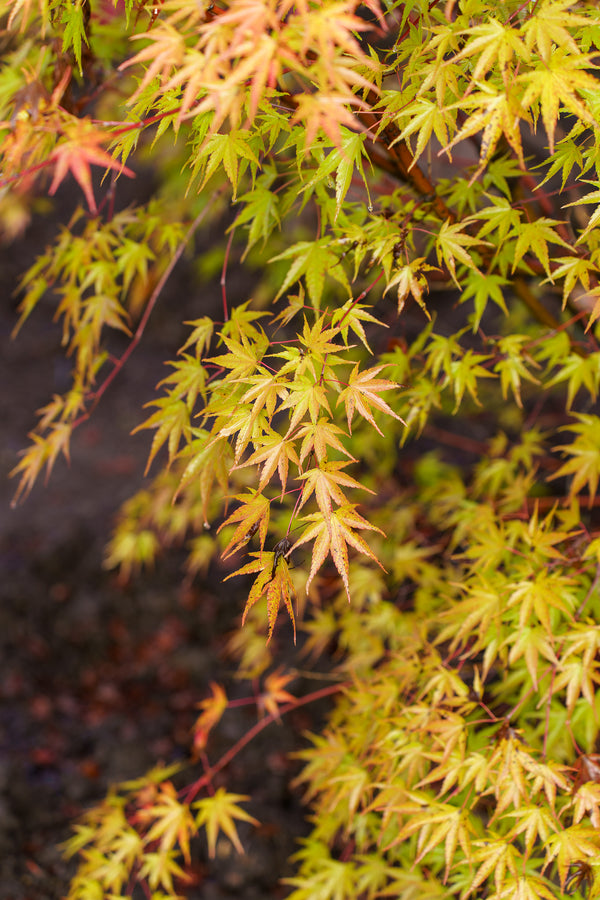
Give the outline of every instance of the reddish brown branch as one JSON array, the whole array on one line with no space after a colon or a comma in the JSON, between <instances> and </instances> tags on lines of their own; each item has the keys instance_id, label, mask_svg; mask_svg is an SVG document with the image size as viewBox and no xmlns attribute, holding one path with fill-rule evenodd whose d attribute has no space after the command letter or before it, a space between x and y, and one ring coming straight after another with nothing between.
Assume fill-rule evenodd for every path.
<instances>
[{"instance_id":1,"label":"reddish brown branch","mask_svg":"<svg viewBox=\"0 0 600 900\"><path fill-rule=\"evenodd\" d=\"M280 717L295 709L336 693L346 687L348 683L339 683L327 686L311 693L284 706L276 713L270 713L261 719L251 728L212 766L196 781L181 790L179 794L186 803L190 803L200 790L208 786L214 776L231 762L256 736Z\"/></svg>"},{"instance_id":2,"label":"reddish brown branch","mask_svg":"<svg viewBox=\"0 0 600 900\"><path fill-rule=\"evenodd\" d=\"M152 293L136 330L127 348L121 356L115 361L113 369L96 391L92 392L89 396L92 400L91 406L71 425L73 430L84 422L88 420L105 392L124 366L140 341L161 293L172 272L183 253L189 241L210 210L217 194L223 190L222 188L215 192L190 226L186 235L179 245Z\"/></svg>"}]
</instances>

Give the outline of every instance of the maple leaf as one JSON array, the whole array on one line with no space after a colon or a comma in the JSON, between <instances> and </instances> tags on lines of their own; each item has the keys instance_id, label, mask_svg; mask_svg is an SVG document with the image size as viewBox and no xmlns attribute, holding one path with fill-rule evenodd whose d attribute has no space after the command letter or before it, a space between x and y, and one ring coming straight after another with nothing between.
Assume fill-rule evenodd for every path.
<instances>
[{"instance_id":1,"label":"maple leaf","mask_svg":"<svg viewBox=\"0 0 600 900\"><path fill-rule=\"evenodd\" d=\"M288 408L293 410L288 433L292 432L301 422L307 411L312 422L317 422L320 410L324 409L331 415L330 409L327 397L327 392L323 384L309 376L297 376L290 386L288 399L279 407L279 413Z\"/></svg>"},{"instance_id":2,"label":"maple leaf","mask_svg":"<svg viewBox=\"0 0 600 900\"><path fill-rule=\"evenodd\" d=\"M579 243L585 239L592 228L596 226L600 220L600 206L597 206L591 216L585 229L578 238L577 243ZM600 200L600 190L596 190L586 194L574 203L565 204L565 208L566 208L576 205L578 206ZM573 259L579 260L579 257L569 257L566 259L570 261ZM567 261L563 259L559 260L562 262Z\"/></svg>"},{"instance_id":3,"label":"maple leaf","mask_svg":"<svg viewBox=\"0 0 600 900\"><path fill-rule=\"evenodd\" d=\"M600 846L597 829L576 824L563 829L549 837L546 843L546 857L545 868L556 858L560 883L563 890L567 878L569 866L580 860L592 857L597 858L600 851Z\"/></svg>"},{"instance_id":4,"label":"maple leaf","mask_svg":"<svg viewBox=\"0 0 600 900\"><path fill-rule=\"evenodd\" d=\"M470 220L464 218L462 222L452 223L448 220L443 223L436 238L436 250L438 262L445 263L455 284L460 288L460 284L457 279L456 272L456 261L461 263L477 272L480 272L466 248L476 245L490 245L464 232L464 227Z\"/></svg>"},{"instance_id":5,"label":"maple leaf","mask_svg":"<svg viewBox=\"0 0 600 900\"><path fill-rule=\"evenodd\" d=\"M178 398L170 395L151 402L145 406L159 407L157 411L132 431L132 435L144 429L156 429L156 433L153 439L145 471L145 475L149 470L153 460L163 444L167 443L169 463L171 463L178 450L181 438L189 434L189 410L187 404Z\"/></svg>"},{"instance_id":6,"label":"maple leaf","mask_svg":"<svg viewBox=\"0 0 600 900\"><path fill-rule=\"evenodd\" d=\"M263 547L266 539L270 515L270 500L259 492L249 492L248 494L235 496L243 504L235 510L221 525L218 530L219 532L224 528L235 522L239 523L232 537L222 553L224 559L228 558L250 540L258 530L261 547Z\"/></svg>"},{"instance_id":7,"label":"maple leaf","mask_svg":"<svg viewBox=\"0 0 600 900\"><path fill-rule=\"evenodd\" d=\"M384 294L393 287L397 287L398 314L402 312L407 298L410 294L424 312L428 319L432 319L423 299L424 294L429 290L424 273L435 268L425 263L425 257L420 257L413 260L408 264L397 269L389 279Z\"/></svg>"},{"instance_id":8,"label":"maple leaf","mask_svg":"<svg viewBox=\"0 0 600 900\"><path fill-rule=\"evenodd\" d=\"M348 340L348 332L350 328L359 338L367 350L372 354L372 351L367 341L362 323L363 321L380 325L384 327L389 327L370 314L364 307L352 300L348 300L345 304L334 311L332 318L332 325L338 327L346 346L349 347Z\"/></svg>"},{"instance_id":9,"label":"maple leaf","mask_svg":"<svg viewBox=\"0 0 600 900\"><path fill-rule=\"evenodd\" d=\"M296 630L293 603L295 592L289 573L289 566L286 557L291 552L291 543L287 538L283 538L275 547L273 551L252 554L256 559L229 575L226 580L237 575L258 573L250 592L243 612L242 621L242 627L251 608L266 594L267 602L268 628L267 645L271 639L282 600L290 617L294 632L294 644L296 640Z\"/></svg>"},{"instance_id":10,"label":"maple leaf","mask_svg":"<svg viewBox=\"0 0 600 900\"><path fill-rule=\"evenodd\" d=\"M301 465L310 453L314 452L318 463L325 461L327 456L327 446L330 446L347 456L352 462L357 461L347 450L337 436L344 433L342 429L335 425L326 417L320 417L318 421L304 424L297 433L297 438L303 440L300 451L299 465Z\"/></svg>"},{"instance_id":11,"label":"maple leaf","mask_svg":"<svg viewBox=\"0 0 600 900\"><path fill-rule=\"evenodd\" d=\"M397 383L375 377L385 366L377 366L366 370L360 371L357 363L348 379L348 385L343 389L338 398L337 405L344 402L349 429L351 433L354 413L356 411L375 427L379 434L383 434L372 415L372 407L388 414L406 425L404 421L378 394L382 391L400 388Z\"/></svg>"},{"instance_id":12,"label":"maple leaf","mask_svg":"<svg viewBox=\"0 0 600 900\"><path fill-rule=\"evenodd\" d=\"M493 18L486 22L465 30L461 33L473 38L466 42L465 46L460 52L445 63L446 66L453 65L462 60L479 54L476 64L470 73L471 84L482 81L490 70L496 68L502 75L504 82L508 83L509 73L508 64L514 55L523 60L528 60L530 54L518 31Z\"/></svg>"},{"instance_id":13,"label":"maple leaf","mask_svg":"<svg viewBox=\"0 0 600 900\"><path fill-rule=\"evenodd\" d=\"M465 856L470 857L471 853L471 844L470 835L473 829L468 816L468 811L438 802L433 804L425 811L413 814L409 823L403 827L393 843L399 843L415 832L419 833L416 862L420 861L443 841L445 849L444 855L446 867L445 878L447 878L459 842Z\"/></svg>"},{"instance_id":14,"label":"maple leaf","mask_svg":"<svg viewBox=\"0 0 600 900\"><path fill-rule=\"evenodd\" d=\"M524 28L526 46L530 50L535 46L545 63L549 63L557 48L566 48L575 55L581 55L577 41L567 29L590 25L590 19L572 12L573 4L568 0L552 0L552 2L543 3L527 21Z\"/></svg>"},{"instance_id":15,"label":"maple leaf","mask_svg":"<svg viewBox=\"0 0 600 900\"><path fill-rule=\"evenodd\" d=\"M478 132L482 131L479 164L471 178L469 184L475 181L491 159L502 133L515 153L522 169L525 168L519 123L520 118L525 118L526 114L517 98L515 90L508 87L503 90L497 90L491 85L485 83L480 91L460 100L453 108L476 107L474 112L455 136L439 153L446 153L450 156L450 151L457 143Z\"/></svg>"},{"instance_id":16,"label":"maple leaf","mask_svg":"<svg viewBox=\"0 0 600 900\"><path fill-rule=\"evenodd\" d=\"M579 94L586 91L595 92L597 88L597 81L590 71L597 68L593 61L594 56L581 54L569 55L563 45L554 48L548 59L532 70L518 77L518 81L526 85L521 101L524 108L530 106L536 101L540 103L542 118L548 138L550 154L554 153L554 135L561 105L583 122L593 128L597 127L596 120Z\"/></svg>"},{"instance_id":17,"label":"maple leaf","mask_svg":"<svg viewBox=\"0 0 600 900\"><path fill-rule=\"evenodd\" d=\"M282 487L281 492L282 499L286 489L290 461L298 465L300 464L296 450L296 439L289 438L287 435L283 437L274 431L264 439L263 445L254 452L246 462L239 464L235 468L241 468L251 465L263 463L258 490L262 491L271 480L273 474L277 470Z\"/></svg>"},{"instance_id":18,"label":"maple leaf","mask_svg":"<svg viewBox=\"0 0 600 900\"><path fill-rule=\"evenodd\" d=\"M16 466L10 472L11 478L21 472L21 479L11 505L15 506L21 496L27 496L45 465L47 477L49 476L60 453L69 461L69 448L72 431L72 424L68 422L60 422L52 425L49 435L44 437L31 431L29 435L32 441L29 448L22 452L22 458Z\"/></svg>"},{"instance_id":19,"label":"maple leaf","mask_svg":"<svg viewBox=\"0 0 600 900\"><path fill-rule=\"evenodd\" d=\"M268 346L268 338L261 332L257 332L256 337L248 335L242 331L239 339L229 337L222 333L221 337L228 349L229 353L210 358L206 361L216 365L231 370L231 378L236 379L244 379L249 377L257 371L263 372L267 371L260 365Z\"/></svg>"},{"instance_id":20,"label":"maple leaf","mask_svg":"<svg viewBox=\"0 0 600 900\"><path fill-rule=\"evenodd\" d=\"M326 275L333 277L336 281L344 286L350 295L350 289L345 271L340 262L338 254L329 237L312 242L306 241L297 243L268 261L273 262L285 259L292 259L292 263L274 300L279 299L300 277L304 276L308 294L316 310L319 308L324 287Z\"/></svg>"},{"instance_id":21,"label":"maple leaf","mask_svg":"<svg viewBox=\"0 0 600 900\"><path fill-rule=\"evenodd\" d=\"M572 458L565 462L548 480L573 475L569 488L570 497L575 497L587 483L588 487L590 508L596 494L600 477L600 419L596 416L581 414L575 414L575 418L579 420L578 424L567 426L560 430L568 430L574 433L576 437L571 444L561 445L555 448L569 454Z\"/></svg>"},{"instance_id":22,"label":"maple leaf","mask_svg":"<svg viewBox=\"0 0 600 900\"><path fill-rule=\"evenodd\" d=\"M210 317L206 316L196 320L183 322L187 325L193 326L193 330L186 341L178 351L181 355L190 346L195 345L197 358L201 357L203 352L208 350L212 339L214 328L214 322Z\"/></svg>"},{"instance_id":23,"label":"maple leaf","mask_svg":"<svg viewBox=\"0 0 600 900\"><path fill-rule=\"evenodd\" d=\"M347 504L347 499L339 486L367 489L352 477L341 471L350 462L330 461L325 461L317 467L300 474L298 478L304 481L302 492L298 506L301 510L314 491L317 503L325 519L332 514L332 500L339 505Z\"/></svg>"},{"instance_id":24,"label":"maple leaf","mask_svg":"<svg viewBox=\"0 0 600 900\"><path fill-rule=\"evenodd\" d=\"M311 582L329 553L343 581L347 596L350 602L348 552L347 543L374 561L383 569L379 561L361 536L357 533L356 529L367 529L383 534L381 530L367 521L356 512L355 505L345 505L333 511L327 516L320 512L306 516L303 520L309 523L303 533L294 545L291 551L311 540L315 541L313 551L311 569L306 587L307 593Z\"/></svg>"},{"instance_id":25,"label":"maple leaf","mask_svg":"<svg viewBox=\"0 0 600 900\"><path fill-rule=\"evenodd\" d=\"M270 714L278 721L280 721L279 712L279 706L283 703L294 703L295 697L286 690L285 686L295 679L295 674L283 674L281 669L277 669L266 678L264 684L264 688L258 699L258 703L259 709L263 710L266 714Z\"/></svg>"},{"instance_id":26,"label":"maple leaf","mask_svg":"<svg viewBox=\"0 0 600 900\"><path fill-rule=\"evenodd\" d=\"M246 796L227 792L224 787L219 787L213 796L204 798L192 804L192 807L198 810L196 817L196 823L198 827L204 826L206 830L210 859L214 858L216 853L216 845L219 832L223 831L240 854L244 853L234 820L244 821L254 825L259 825L258 821L239 806L239 802L250 799Z\"/></svg>"},{"instance_id":27,"label":"maple leaf","mask_svg":"<svg viewBox=\"0 0 600 900\"><path fill-rule=\"evenodd\" d=\"M116 160L99 146L106 140L106 136L93 127L88 120L77 120L77 124L66 129L66 139L57 145L50 158L50 162L55 164L54 175L48 194L53 195L70 170L84 192L89 208L93 215L97 215L97 207L92 187L90 165L98 165L107 170L113 170L134 178L134 172Z\"/></svg>"},{"instance_id":28,"label":"maple leaf","mask_svg":"<svg viewBox=\"0 0 600 900\"><path fill-rule=\"evenodd\" d=\"M533 223L523 222L514 230L517 240L514 250L513 272L526 252L532 252L540 261L549 277L550 271L547 243L554 243L570 249L570 245L562 239L555 229L556 225L562 224L555 220L544 217L538 217Z\"/></svg>"},{"instance_id":29,"label":"maple leaf","mask_svg":"<svg viewBox=\"0 0 600 900\"><path fill-rule=\"evenodd\" d=\"M470 884L466 895L472 894L493 872L497 891L501 888L508 868L512 875L516 876L519 857L516 847L505 839L494 834L490 833L486 840L473 842L476 849L470 858L473 863L482 863Z\"/></svg>"},{"instance_id":30,"label":"maple leaf","mask_svg":"<svg viewBox=\"0 0 600 900\"><path fill-rule=\"evenodd\" d=\"M569 257L559 257L552 261L559 264L552 272L552 282L564 277L562 304L563 310L567 303L569 297L577 282L581 282L586 292L590 292L590 274L599 272L597 265L591 260L575 256Z\"/></svg>"},{"instance_id":31,"label":"maple leaf","mask_svg":"<svg viewBox=\"0 0 600 900\"><path fill-rule=\"evenodd\" d=\"M181 476L180 482L174 495L174 501L187 488L193 483L197 482L200 489L205 526L208 527L208 505L216 481L224 495L227 494L228 486L229 464L232 454L231 448L226 438L222 437L211 440L209 433L200 429L192 429L194 439L181 450L180 455L182 460L189 459Z\"/></svg>"},{"instance_id":32,"label":"maple leaf","mask_svg":"<svg viewBox=\"0 0 600 900\"><path fill-rule=\"evenodd\" d=\"M202 711L201 715L197 718L192 730L193 734L193 747L195 754L205 748L207 743L209 734L212 729L220 720L228 705L227 695L221 685L211 682L210 687L212 693L211 697L204 699L197 705Z\"/></svg>"},{"instance_id":33,"label":"maple leaf","mask_svg":"<svg viewBox=\"0 0 600 900\"><path fill-rule=\"evenodd\" d=\"M188 866L190 862L190 838L195 834L196 828L194 820L188 806L180 802L172 782L166 781L160 785L158 794L150 808L137 810L136 817L139 821L152 823L145 837L148 843L159 841L160 853L166 853L173 849L177 843Z\"/></svg>"}]
</instances>

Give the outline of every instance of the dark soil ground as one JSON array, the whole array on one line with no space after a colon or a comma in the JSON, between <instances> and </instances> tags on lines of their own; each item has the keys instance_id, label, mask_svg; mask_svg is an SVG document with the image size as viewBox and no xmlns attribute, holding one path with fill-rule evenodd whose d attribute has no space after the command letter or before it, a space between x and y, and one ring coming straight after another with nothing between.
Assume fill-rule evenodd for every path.
<instances>
[{"instance_id":1,"label":"dark soil ground","mask_svg":"<svg viewBox=\"0 0 600 900\"><path fill-rule=\"evenodd\" d=\"M130 436L131 429L141 421L141 405L152 398L154 386L164 375L163 361L181 342L176 323L205 314L209 305L219 301L218 286L197 288L189 280L189 264L182 262L167 287L143 341L94 414L75 434L70 468L61 460L45 488L41 483L24 503L12 511L10 502L15 485L6 478L35 420L34 411L68 386L69 364L60 353L58 328L52 324L52 306L43 304L14 343L9 337L15 322L14 285L33 253L48 240L48 222L32 225L24 240L0 251L0 270L4 289L0 313L0 420L3 437L0 454L0 900L57 900L65 895L73 868L59 850L79 812L101 799L111 784L139 776L159 761L169 763L187 756L197 703L208 694L209 681L227 678L229 665L221 658L224 635L234 624L244 601L216 576L183 590L180 561L174 552L125 589L102 566L104 549L117 508L141 483L149 434ZM299 800L288 788L293 768L286 754L301 745L300 731L311 722L299 714L267 730L226 771L228 789L253 795L248 809L262 824L239 829L247 852L241 858L219 843L219 859L211 863L200 840L194 850L196 883L183 892L192 899L215 900L231 896L247 899L284 896L279 879L304 827ZM215 758L254 723L256 714L249 710L227 717L212 749ZM232 296L243 291L233 272L229 279Z\"/></svg>"}]
</instances>

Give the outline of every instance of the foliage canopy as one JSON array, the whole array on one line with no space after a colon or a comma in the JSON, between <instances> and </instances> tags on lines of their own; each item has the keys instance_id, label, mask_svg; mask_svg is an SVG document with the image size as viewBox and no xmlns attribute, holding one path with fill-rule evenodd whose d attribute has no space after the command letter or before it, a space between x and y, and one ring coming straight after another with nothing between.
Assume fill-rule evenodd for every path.
<instances>
[{"instance_id":1,"label":"foliage canopy","mask_svg":"<svg viewBox=\"0 0 600 900\"><path fill-rule=\"evenodd\" d=\"M445 0L322 0L166 0L151 4L52 0L1 0L4 48L0 80L1 222L5 238L24 227L36 191L55 193L71 174L81 190L83 205L21 279L19 328L51 292L72 368L72 388L45 405L16 468L18 500L69 450L71 433L91 412L139 342L166 280L195 233L208 224L223 231L222 310L182 324L181 343L139 428L151 431L148 486L125 504L108 549L108 562L128 577L170 543L187 541L189 572L204 571L215 553L236 560L232 576L251 576L242 625L232 642L241 674L262 679L259 729L301 701L286 690L294 674L273 669L279 614L288 615L313 660L335 648L336 702L325 731L310 738L301 776L313 822L289 883L292 900L439 897L525 899L600 895L599 617L600 538L596 518L600 449L598 320L600 316L600 8L590 0ZM227 760L209 766L210 731L229 707L224 688L214 684L196 725L193 748L205 771L191 786L175 791L172 771L160 769L117 789L79 825L67 849L81 860L68 899L123 898L137 881L157 900L184 894L191 837L204 832L211 854L221 831L241 849L236 822L254 822L241 796L213 781ZM149 161L158 169L160 189L145 205L118 208L119 184ZM253 296L231 309L227 294L227 267L244 264L260 276ZM117 361L108 351L113 330L131 341Z\"/></svg>"}]
</instances>

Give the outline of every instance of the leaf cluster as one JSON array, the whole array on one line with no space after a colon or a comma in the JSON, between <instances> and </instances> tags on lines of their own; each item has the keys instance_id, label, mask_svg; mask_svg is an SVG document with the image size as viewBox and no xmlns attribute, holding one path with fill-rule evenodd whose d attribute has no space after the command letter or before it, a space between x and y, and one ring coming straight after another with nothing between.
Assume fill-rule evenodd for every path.
<instances>
[{"instance_id":1,"label":"leaf cluster","mask_svg":"<svg viewBox=\"0 0 600 900\"><path fill-rule=\"evenodd\" d=\"M274 663L283 613L312 662L331 655L344 684L323 732L312 736L299 780L311 809L311 829L288 883L293 900L366 897L551 898L574 890L593 899L600 889L598 530L600 345L600 109L596 84L600 53L600 11L592 0L397 2L254 0L109 4L101 13L85 2L2 0L7 52L0 73L0 222L45 189L53 197L72 175L84 203L24 275L19 290L19 328L38 307L52 306L72 368L72 388L46 404L16 469L21 499L69 448L71 435L113 383L140 339L174 265L202 227L222 234L220 313L199 301L137 430L152 432L147 468L156 474L122 507L106 559L126 579L170 544L187 542L188 578L205 571L215 556L248 586L241 623L230 643L241 674L266 677L260 709L271 722L293 701ZM239 848L235 820L251 822L238 794L212 782L210 734L228 705L223 687L214 684L193 732L191 755L206 767L200 781L180 794L160 772L115 792L85 819L67 849L82 860L69 897L124 896L137 879L158 897L174 897L190 863L190 839L203 828L212 854L221 831ZM120 180L151 160L161 186L150 203L118 211ZM255 290L232 305L226 275L238 264L256 276Z\"/></svg>"}]
</instances>

